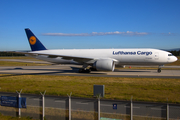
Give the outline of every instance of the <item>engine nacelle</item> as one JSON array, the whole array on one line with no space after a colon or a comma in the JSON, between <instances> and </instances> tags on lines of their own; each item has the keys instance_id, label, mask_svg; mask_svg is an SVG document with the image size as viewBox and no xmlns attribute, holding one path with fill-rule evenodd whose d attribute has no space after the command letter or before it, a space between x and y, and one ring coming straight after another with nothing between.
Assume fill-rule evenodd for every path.
<instances>
[{"instance_id":1,"label":"engine nacelle","mask_svg":"<svg viewBox=\"0 0 180 120\"><path fill-rule=\"evenodd\" d=\"M115 62L111 59L99 59L101 60L97 60L93 65L93 69L94 68L99 71L114 71L115 67Z\"/></svg>"}]
</instances>

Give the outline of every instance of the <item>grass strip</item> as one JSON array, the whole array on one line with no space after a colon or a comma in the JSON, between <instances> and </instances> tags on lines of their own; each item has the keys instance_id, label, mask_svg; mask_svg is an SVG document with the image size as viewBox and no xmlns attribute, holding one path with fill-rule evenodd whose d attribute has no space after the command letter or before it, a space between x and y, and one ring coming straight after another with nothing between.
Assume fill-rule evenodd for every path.
<instances>
[{"instance_id":1,"label":"grass strip","mask_svg":"<svg viewBox=\"0 0 180 120\"><path fill-rule=\"evenodd\" d=\"M42 66L49 65L51 64L47 64L35 63L30 63L18 62L4 61L0 61L0 66Z\"/></svg>"},{"instance_id":2,"label":"grass strip","mask_svg":"<svg viewBox=\"0 0 180 120\"><path fill-rule=\"evenodd\" d=\"M0 113L0 119L3 120L34 120L36 119L31 119L31 117L20 117L22 118L16 117L6 116Z\"/></svg>"},{"instance_id":3,"label":"grass strip","mask_svg":"<svg viewBox=\"0 0 180 120\"><path fill-rule=\"evenodd\" d=\"M0 57L0 59L25 59L36 60L41 61L39 60L31 57L23 56L8 56L6 57Z\"/></svg>"},{"instance_id":4,"label":"grass strip","mask_svg":"<svg viewBox=\"0 0 180 120\"><path fill-rule=\"evenodd\" d=\"M0 91L5 92L14 92L17 90L23 89L23 93L27 93L40 94L40 92L42 92L46 90L48 95L68 96L67 95L67 93L71 93L72 91L72 96L77 97L93 98L93 85L105 85L105 97L102 99L111 99L130 100L131 96L133 96L133 100L140 101L162 102L166 102L166 101L168 97L169 102L172 103L180 103L180 79L153 78L129 78L107 77L101 77L67 76L51 76L45 75L47 76L39 75L10 75L0 74Z\"/></svg>"}]
</instances>

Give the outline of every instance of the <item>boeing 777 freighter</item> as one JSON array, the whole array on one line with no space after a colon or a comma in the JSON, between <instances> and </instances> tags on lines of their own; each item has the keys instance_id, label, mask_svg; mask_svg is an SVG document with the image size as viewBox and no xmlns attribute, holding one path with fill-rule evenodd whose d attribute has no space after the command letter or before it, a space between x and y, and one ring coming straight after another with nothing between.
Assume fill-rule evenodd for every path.
<instances>
[{"instance_id":1,"label":"boeing 777 freighter","mask_svg":"<svg viewBox=\"0 0 180 120\"><path fill-rule=\"evenodd\" d=\"M92 71L90 70L105 71L114 71L115 67L115 66L136 65L158 65L158 72L161 72L161 67L165 64L171 63L177 61L177 57L174 56L170 53L162 50L154 49L66 49L48 50L38 39L31 31L30 29L25 29L30 46L32 51L24 53L25 54L38 59L54 63L61 64L77 64L82 65L82 69L79 69L79 72L86 72L88 73Z\"/></svg>"}]
</instances>

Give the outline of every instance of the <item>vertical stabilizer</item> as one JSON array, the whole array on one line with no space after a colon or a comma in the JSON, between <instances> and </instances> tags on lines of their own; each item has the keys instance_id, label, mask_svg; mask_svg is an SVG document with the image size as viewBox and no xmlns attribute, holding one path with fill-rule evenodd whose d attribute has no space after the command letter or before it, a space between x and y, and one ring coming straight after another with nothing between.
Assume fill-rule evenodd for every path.
<instances>
[{"instance_id":1,"label":"vertical stabilizer","mask_svg":"<svg viewBox=\"0 0 180 120\"><path fill-rule=\"evenodd\" d=\"M28 29L25 29L26 34L30 45L32 51L46 50L47 50L44 45L40 42L38 38L33 34L31 30L27 28Z\"/></svg>"}]
</instances>

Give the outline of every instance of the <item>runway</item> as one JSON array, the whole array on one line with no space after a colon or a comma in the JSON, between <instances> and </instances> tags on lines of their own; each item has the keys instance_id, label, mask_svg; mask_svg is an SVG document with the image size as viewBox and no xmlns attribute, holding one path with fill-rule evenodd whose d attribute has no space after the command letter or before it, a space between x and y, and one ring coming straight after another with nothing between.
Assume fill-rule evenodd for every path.
<instances>
[{"instance_id":1,"label":"runway","mask_svg":"<svg viewBox=\"0 0 180 120\"><path fill-rule=\"evenodd\" d=\"M104 77L131 77L150 78L180 78L180 70L162 70L162 72L161 73L157 73L157 70L147 70L143 69L139 70L133 69L115 69L115 71L113 72L105 72L93 71L90 73L78 73L78 69L82 67L81 66L75 65L50 65L46 66L26 66L0 67L0 74L5 74L24 75L50 75L69 76L85 76Z\"/></svg>"}]
</instances>

